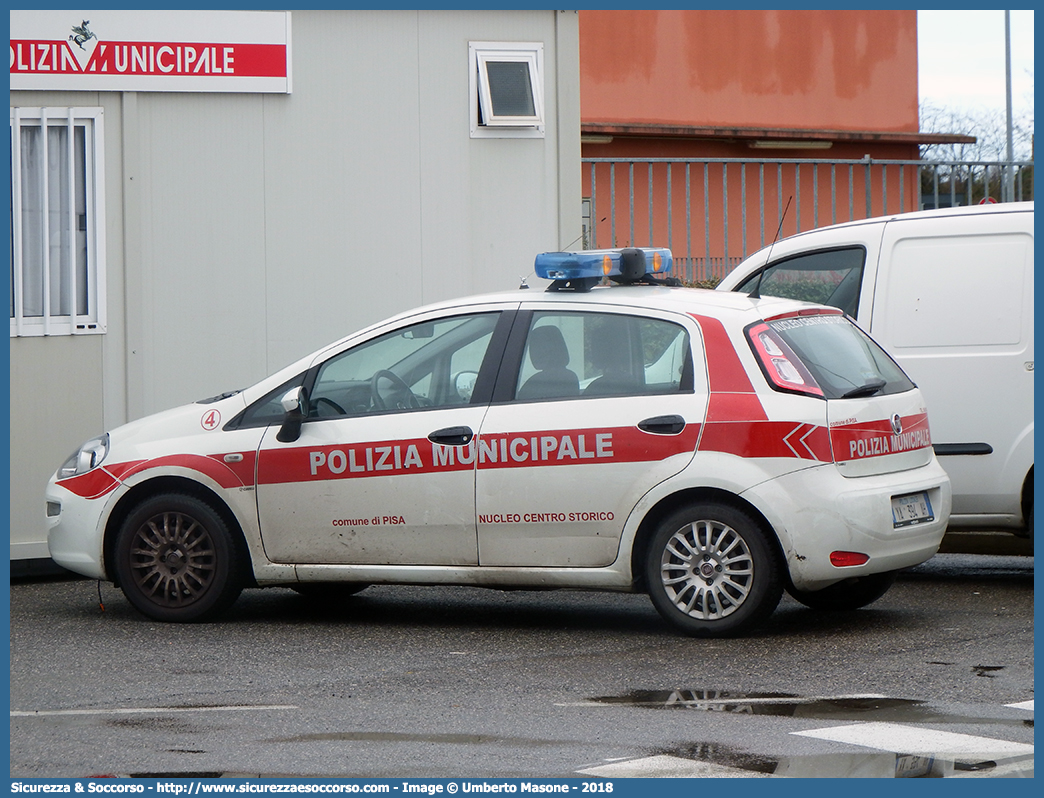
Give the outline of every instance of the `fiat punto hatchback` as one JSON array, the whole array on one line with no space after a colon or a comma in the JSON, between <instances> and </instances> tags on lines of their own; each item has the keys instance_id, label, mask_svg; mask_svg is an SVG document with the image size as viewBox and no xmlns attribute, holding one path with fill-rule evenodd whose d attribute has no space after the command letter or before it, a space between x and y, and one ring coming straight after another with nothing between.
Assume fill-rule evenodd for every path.
<instances>
[{"instance_id":1,"label":"fiat punto hatchback","mask_svg":"<svg viewBox=\"0 0 1044 798\"><path fill-rule=\"evenodd\" d=\"M472 585L496 588L572 588L646 592L663 618L688 635L713 636L743 633L772 615L784 590L811 608L857 608L880 598L900 570L931 558L941 541L951 506L950 484L934 455L922 394L888 355L837 309L795 301L684 288L670 277L670 250L651 248L540 254L535 268L550 288L460 299L404 313L314 353L256 385L138 420L83 444L53 476L46 494L50 555L67 570L116 583L139 612L163 621L200 621L226 610L245 587L285 586L323 598L347 595L374 584Z\"/></svg>"}]
</instances>

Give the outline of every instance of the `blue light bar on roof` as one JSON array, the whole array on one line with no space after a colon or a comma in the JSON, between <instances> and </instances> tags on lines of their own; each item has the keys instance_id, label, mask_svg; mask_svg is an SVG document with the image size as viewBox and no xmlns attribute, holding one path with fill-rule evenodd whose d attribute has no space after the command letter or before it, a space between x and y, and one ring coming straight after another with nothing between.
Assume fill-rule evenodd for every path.
<instances>
[{"instance_id":1,"label":"blue light bar on roof","mask_svg":"<svg viewBox=\"0 0 1044 798\"><path fill-rule=\"evenodd\" d=\"M610 249L543 253L537 256L535 262L535 272L540 278L554 280L581 280L600 279L604 277L617 278L621 281L637 281L648 275L667 275L672 268L673 257L669 248L638 248Z\"/></svg>"}]
</instances>

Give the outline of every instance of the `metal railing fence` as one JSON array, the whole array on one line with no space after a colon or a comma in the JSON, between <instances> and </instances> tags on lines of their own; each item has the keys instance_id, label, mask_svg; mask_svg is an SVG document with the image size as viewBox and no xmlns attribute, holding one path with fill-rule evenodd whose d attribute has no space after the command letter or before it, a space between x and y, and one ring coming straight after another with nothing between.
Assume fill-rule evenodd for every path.
<instances>
[{"instance_id":1,"label":"metal railing fence","mask_svg":"<svg viewBox=\"0 0 1044 798\"><path fill-rule=\"evenodd\" d=\"M583 158L584 212L583 240L585 249L625 246L668 246L675 255L675 273L689 281L720 279L747 256L772 242L778 230L781 236L840 222L922 209L993 202L1002 196L1005 177L1011 172L1015 200L1033 199L1033 162L879 160L868 157L858 160L766 159Z\"/></svg>"}]
</instances>

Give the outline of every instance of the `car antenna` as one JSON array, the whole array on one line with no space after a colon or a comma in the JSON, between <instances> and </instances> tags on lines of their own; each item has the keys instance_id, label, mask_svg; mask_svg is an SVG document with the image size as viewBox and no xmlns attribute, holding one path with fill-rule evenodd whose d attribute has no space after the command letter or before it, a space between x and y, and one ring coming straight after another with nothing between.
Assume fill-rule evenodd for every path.
<instances>
[{"instance_id":1,"label":"car antenna","mask_svg":"<svg viewBox=\"0 0 1044 798\"><path fill-rule=\"evenodd\" d=\"M580 240L585 239L584 249L586 249L586 241L587 231L583 230L580 235L575 238L570 244L564 247L562 251L567 251ZM598 222L600 223L605 221L609 217L605 216Z\"/></svg>"},{"instance_id":2,"label":"car antenna","mask_svg":"<svg viewBox=\"0 0 1044 798\"><path fill-rule=\"evenodd\" d=\"M760 299L760 290L763 276L771 260L771 252L774 245L779 238L783 224L794 195L790 195L786 206L780 220L776 235L770 245L764 267L759 271L757 283L748 296L750 299Z\"/></svg>"}]
</instances>

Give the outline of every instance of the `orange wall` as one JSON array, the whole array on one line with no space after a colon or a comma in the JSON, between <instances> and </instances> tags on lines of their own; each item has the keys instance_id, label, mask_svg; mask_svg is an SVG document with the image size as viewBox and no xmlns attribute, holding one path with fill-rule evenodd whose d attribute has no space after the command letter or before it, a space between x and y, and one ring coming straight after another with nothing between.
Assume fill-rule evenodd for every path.
<instances>
[{"instance_id":1,"label":"orange wall","mask_svg":"<svg viewBox=\"0 0 1044 798\"><path fill-rule=\"evenodd\" d=\"M580 17L581 115L582 122L643 123L710 126L777 127L805 129L918 132L918 111L916 10L737 10L581 10Z\"/></svg>"}]
</instances>

